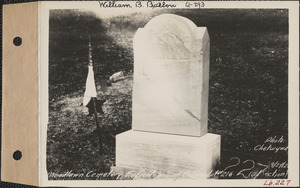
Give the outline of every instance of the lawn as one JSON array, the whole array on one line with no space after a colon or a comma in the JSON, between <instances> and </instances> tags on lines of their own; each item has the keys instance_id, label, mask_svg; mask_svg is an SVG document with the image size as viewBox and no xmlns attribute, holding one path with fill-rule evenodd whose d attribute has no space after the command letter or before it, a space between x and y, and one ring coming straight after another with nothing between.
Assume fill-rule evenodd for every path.
<instances>
[{"instance_id":1,"label":"lawn","mask_svg":"<svg viewBox=\"0 0 300 188\"><path fill-rule=\"evenodd\" d=\"M172 13L186 17L191 20L199 27L207 26L211 41L209 93L209 120L208 124L209 132L222 135L222 157L220 170L231 164L235 164L234 157L240 158L241 162L250 159L257 163L269 164L273 162L287 162L287 151L254 151L255 146L264 144L269 137L283 137L285 141L277 146L287 146L288 137L288 10L233 9L223 10L183 10L175 9L154 11L145 13L134 13L122 16L101 18L96 13L77 10L50 10L49 50L49 122L47 136L47 172L64 173L71 170L75 173L86 173L90 171L101 172L109 171L110 167L115 164L115 135L131 129L131 117L133 73L133 57L132 40L137 29L144 26L154 16L164 13ZM104 152L100 152L94 117L88 115L88 109L82 106L82 102L87 74L88 56L88 40L90 36L92 41L95 78L99 99L107 99L103 106L104 114L98 116L104 128L103 133L103 139ZM126 72L127 78L111 85L104 91L100 89L100 81L121 70ZM228 178L254 178L236 174ZM266 178L265 174L260 174L257 178ZM238 171L243 167L233 167ZM51 177L48 179L68 179ZM217 175L212 178L223 178ZM255 166L252 171L258 170Z\"/></svg>"}]
</instances>

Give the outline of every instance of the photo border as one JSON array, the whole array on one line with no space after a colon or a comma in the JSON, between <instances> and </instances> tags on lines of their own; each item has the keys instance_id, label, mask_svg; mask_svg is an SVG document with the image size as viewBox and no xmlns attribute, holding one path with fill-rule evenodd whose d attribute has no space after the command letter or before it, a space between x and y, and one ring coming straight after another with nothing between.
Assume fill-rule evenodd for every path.
<instances>
[{"instance_id":1,"label":"photo border","mask_svg":"<svg viewBox=\"0 0 300 188\"><path fill-rule=\"evenodd\" d=\"M116 187L120 186L125 187L137 186L146 187L168 187L172 186L177 187L185 186L197 187L201 186L210 187L214 187L218 186L223 187L230 186L234 187L239 186L245 187L250 186L255 186L262 187L265 181L270 179L241 179L235 180L231 179L223 180L225 179L183 180L94 180L48 180L46 168L46 148L47 138L48 112L48 104L49 100L48 91L48 81L49 39L49 10L54 9L74 9L101 10L105 14L113 14L114 11L122 11L125 13L134 9L116 8L100 8L98 1L63 1L47 2L39 2L39 19L40 26L39 31L39 47L40 51L39 56L39 110L40 114L39 119L40 140L39 144L39 160L40 158L39 171L40 177L39 181L41 186L61 186L84 187ZM288 186L299 186L299 3L295 1L209 1L204 1L206 6L201 9L288 9L289 13L289 31L288 82L288 144L289 178L291 181ZM185 3L190 1L168 1L166 2L177 4L176 9L181 8L186 8ZM130 3L134 7L136 1L118 1L118 3ZM272 179L274 181L277 179Z\"/></svg>"}]
</instances>

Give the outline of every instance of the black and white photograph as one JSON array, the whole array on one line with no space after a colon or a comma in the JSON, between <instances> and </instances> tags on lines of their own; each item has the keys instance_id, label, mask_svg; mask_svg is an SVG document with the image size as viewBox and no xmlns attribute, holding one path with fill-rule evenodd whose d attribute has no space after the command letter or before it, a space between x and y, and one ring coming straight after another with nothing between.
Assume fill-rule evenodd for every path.
<instances>
[{"instance_id":1,"label":"black and white photograph","mask_svg":"<svg viewBox=\"0 0 300 188\"><path fill-rule=\"evenodd\" d=\"M186 2L184 8L171 7L172 3L161 5L169 8L156 8L157 2L143 4L153 8L137 9L116 8L120 6L127 6L125 2L99 1L98 6L103 7L114 6L113 11L104 13L95 9L77 8L49 9L48 54L48 117L46 141L46 169L49 182L61 180L133 180L211 180L218 181L225 180L266 179L261 186L280 184L288 185L291 180L289 172L289 127L289 111L289 10L282 8L221 8L191 9L190 6L204 6L203 2ZM137 2L129 5L139 6Z\"/></svg>"}]
</instances>

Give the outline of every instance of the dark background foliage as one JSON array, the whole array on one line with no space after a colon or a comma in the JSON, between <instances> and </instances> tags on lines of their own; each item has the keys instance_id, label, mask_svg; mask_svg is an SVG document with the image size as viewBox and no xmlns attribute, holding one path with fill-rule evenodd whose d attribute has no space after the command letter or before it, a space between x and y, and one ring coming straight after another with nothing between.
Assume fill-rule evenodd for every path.
<instances>
[{"instance_id":1,"label":"dark background foliage","mask_svg":"<svg viewBox=\"0 0 300 188\"><path fill-rule=\"evenodd\" d=\"M105 18L100 18L95 13L78 10L52 10L50 14L49 55L49 94L50 98L49 105L50 110L49 119L47 152L48 172L62 172L69 170L79 173L83 173L91 170L98 171L107 171L115 163L115 135L125 131L131 129L131 103L133 60L132 38L139 27L143 27L152 17L166 12L184 16L190 19L199 27L204 26L208 28L211 41L209 103L209 132L220 134L222 138L222 162L226 164L231 156L238 156L242 159L250 156L257 161L287 161L287 152L260 152L252 150L256 145L261 144L270 136L283 136L287 146L288 121L288 10L264 10L260 9L242 10L212 10L160 10L145 14L135 13L129 15ZM93 117L86 115L85 107L80 106L85 88L85 82L87 74L88 54L88 40L90 36L93 48L93 55L96 84L98 88L98 97L107 100L104 106L104 115L99 116L104 127L103 134L104 152L100 152ZM110 86L106 92L100 91L100 81L116 72L124 70L128 78ZM99 158L104 157L104 163Z\"/></svg>"}]
</instances>

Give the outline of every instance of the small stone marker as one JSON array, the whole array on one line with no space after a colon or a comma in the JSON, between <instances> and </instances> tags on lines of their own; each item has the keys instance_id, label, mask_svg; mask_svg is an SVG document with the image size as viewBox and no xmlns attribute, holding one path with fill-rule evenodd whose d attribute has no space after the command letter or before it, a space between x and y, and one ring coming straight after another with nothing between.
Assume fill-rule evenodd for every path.
<instances>
[{"instance_id":1,"label":"small stone marker","mask_svg":"<svg viewBox=\"0 0 300 188\"><path fill-rule=\"evenodd\" d=\"M139 29L135 35L133 44L134 52L134 77L133 100L133 130L147 131L185 135L200 136L207 133L208 99L209 65L209 37L206 28L202 27L198 28L193 22L183 17L170 14L165 14L156 17L150 21L143 29Z\"/></svg>"},{"instance_id":2,"label":"small stone marker","mask_svg":"<svg viewBox=\"0 0 300 188\"><path fill-rule=\"evenodd\" d=\"M206 27L198 27L191 21L183 17L170 14L164 14L154 18L148 22L145 28L139 28L133 40L134 54L134 73L132 130L120 134L116 136L116 168L122 171L135 170L138 172L142 169L153 170L164 173L169 171L180 174L177 178L206 178L209 172L220 163L220 149L221 137L215 134L207 133L208 109L209 57L210 41ZM190 172L198 172L191 176Z\"/></svg>"}]
</instances>

